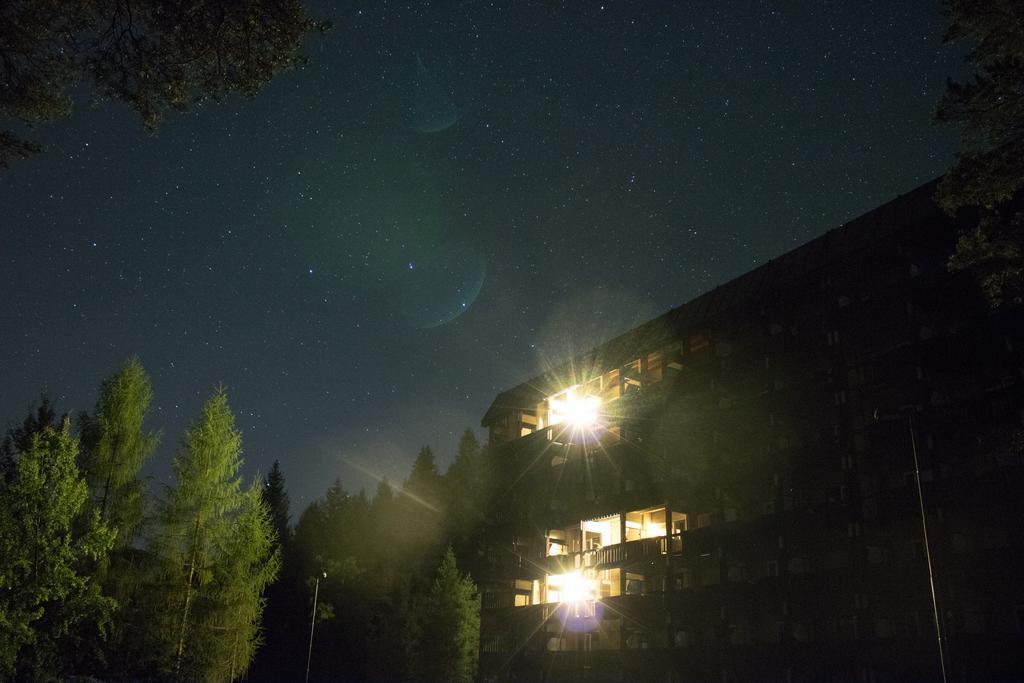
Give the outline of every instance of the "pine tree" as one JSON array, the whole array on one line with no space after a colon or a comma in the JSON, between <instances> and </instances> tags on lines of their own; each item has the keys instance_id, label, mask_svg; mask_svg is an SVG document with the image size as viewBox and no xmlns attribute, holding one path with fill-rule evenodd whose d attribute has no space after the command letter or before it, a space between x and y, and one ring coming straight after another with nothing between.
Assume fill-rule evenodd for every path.
<instances>
[{"instance_id":1,"label":"pine tree","mask_svg":"<svg viewBox=\"0 0 1024 683\"><path fill-rule=\"evenodd\" d=\"M481 451L478 441L470 429L466 429L459 441L456 456L445 475L447 494L446 508L448 513L448 528L451 541L460 548L469 543L472 536L483 518L483 509L486 501L487 489Z\"/></svg>"},{"instance_id":2,"label":"pine tree","mask_svg":"<svg viewBox=\"0 0 1024 683\"><path fill-rule=\"evenodd\" d=\"M279 463L275 460L265 480L262 490L262 499L270 514L270 518L277 535L277 546L280 550L281 565L278 577L266 588L265 623L265 646L260 648L253 663L250 679L271 681L289 680L299 675L299 662L289 654L301 650L306 634L305 630L306 616L302 609L295 607L303 604L305 595L302 589L302 577L297 567L296 554L297 543L293 538L290 526L290 501L285 486L285 479Z\"/></svg>"},{"instance_id":3,"label":"pine tree","mask_svg":"<svg viewBox=\"0 0 1024 683\"><path fill-rule=\"evenodd\" d=\"M163 655L163 668L177 677L210 680L230 680L245 673L257 643L257 625L262 608L261 590L276 576L278 561L269 514L259 499L259 490L240 491L241 442L224 388L219 388L205 405L199 420L187 430L183 451L174 461L177 485L170 490L162 512L162 524L152 550L162 563L163 613L158 625L158 637Z\"/></svg>"},{"instance_id":4,"label":"pine tree","mask_svg":"<svg viewBox=\"0 0 1024 683\"><path fill-rule=\"evenodd\" d=\"M940 183L938 197L939 204L951 214L964 207L971 207L978 212L978 222L975 228L962 236L950 261L951 270L970 269L975 273L989 302L996 306L1006 300L1019 302L1024 295L1024 125L1024 88L1024 10L1018 0L947 0L950 23L946 41L969 40L975 44L967 59L976 69L973 79L966 83L950 82L936 113L937 121L958 127L962 134L963 144L956 163Z\"/></svg>"},{"instance_id":5,"label":"pine tree","mask_svg":"<svg viewBox=\"0 0 1024 683\"><path fill-rule=\"evenodd\" d=\"M469 576L460 574L452 548L448 547L442 559L428 594L413 597L407 618L403 641L408 664L407 676L411 681L438 683L467 683L473 680L477 671L480 618L480 603L475 584Z\"/></svg>"},{"instance_id":6,"label":"pine tree","mask_svg":"<svg viewBox=\"0 0 1024 683\"><path fill-rule=\"evenodd\" d=\"M41 397L39 407L32 409L19 427L8 429L0 445L0 476L8 476L14 472L16 453L26 451L30 448L33 436L42 432L45 427L57 428L56 413L48 396L44 393Z\"/></svg>"},{"instance_id":7,"label":"pine tree","mask_svg":"<svg viewBox=\"0 0 1024 683\"><path fill-rule=\"evenodd\" d=\"M270 510L263 501L259 484L255 484L243 494L240 508L231 523L229 537L222 550L223 558L216 566L215 582L223 587L221 597L223 604L217 619L209 624L221 631L225 643L218 643L218 651L228 648L230 655L227 662L214 660L219 666L208 673L211 680L235 680L247 671L262 640L260 633L261 619L266 603L263 594L279 573L281 555Z\"/></svg>"},{"instance_id":8,"label":"pine tree","mask_svg":"<svg viewBox=\"0 0 1024 683\"><path fill-rule=\"evenodd\" d=\"M263 490L263 499L270 512L273 525L277 535L278 544L282 546L286 544L290 538L290 502L288 494L285 488L285 480L280 467L279 461L275 460L267 476Z\"/></svg>"},{"instance_id":9,"label":"pine tree","mask_svg":"<svg viewBox=\"0 0 1024 683\"><path fill-rule=\"evenodd\" d=\"M143 484L137 475L157 446L158 437L142 428L152 399L152 391L149 379L139 360L134 357L102 384L94 415L84 415L81 420L83 466L92 494L94 504L102 519L119 532L115 548L124 548L129 545L140 526L144 515Z\"/></svg>"},{"instance_id":10,"label":"pine tree","mask_svg":"<svg viewBox=\"0 0 1024 683\"><path fill-rule=\"evenodd\" d=\"M424 446L419 452L414 462L408 479L403 487L403 491L422 500L428 506L436 507L441 489L441 479L432 450L429 446Z\"/></svg>"},{"instance_id":11,"label":"pine tree","mask_svg":"<svg viewBox=\"0 0 1024 683\"><path fill-rule=\"evenodd\" d=\"M75 655L78 639L102 632L115 602L101 595L95 581L81 568L94 563L110 549L115 534L93 512L82 515L88 489L76 466L77 444L66 421L59 430L45 424L20 444L10 476L0 482L0 678L14 677L20 680L46 679L66 672L68 659Z\"/></svg>"},{"instance_id":12,"label":"pine tree","mask_svg":"<svg viewBox=\"0 0 1024 683\"><path fill-rule=\"evenodd\" d=\"M415 460L409 476L402 488L402 495L398 504L399 518L405 521L398 527L399 558L404 554L403 562L415 564L424 561L441 541L443 517L442 501L443 481L438 471L432 451L429 446L423 446Z\"/></svg>"}]
</instances>

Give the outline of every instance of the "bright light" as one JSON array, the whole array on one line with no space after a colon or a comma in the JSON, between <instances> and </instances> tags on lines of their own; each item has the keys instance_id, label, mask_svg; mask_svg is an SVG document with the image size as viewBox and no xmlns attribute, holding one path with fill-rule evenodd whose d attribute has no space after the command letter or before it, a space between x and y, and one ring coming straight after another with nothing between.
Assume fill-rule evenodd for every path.
<instances>
[{"instance_id":1,"label":"bright light","mask_svg":"<svg viewBox=\"0 0 1024 683\"><path fill-rule=\"evenodd\" d=\"M557 590L557 600L562 603L577 603L596 599L596 581L584 577L578 571L564 574L548 576L548 584L551 589Z\"/></svg>"},{"instance_id":2,"label":"bright light","mask_svg":"<svg viewBox=\"0 0 1024 683\"><path fill-rule=\"evenodd\" d=\"M599 585L596 580L588 578L577 571L564 574L547 576L548 590L547 602L559 602L556 612L566 630L580 633L591 632L600 627L603 611L603 605L599 598Z\"/></svg>"},{"instance_id":3,"label":"bright light","mask_svg":"<svg viewBox=\"0 0 1024 683\"><path fill-rule=\"evenodd\" d=\"M577 396L574 387L555 397L549 398L550 414L550 424L554 425L564 421L574 428L580 429L593 427L597 423L601 399L597 396L591 395Z\"/></svg>"},{"instance_id":4,"label":"bright light","mask_svg":"<svg viewBox=\"0 0 1024 683\"><path fill-rule=\"evenodd\" d=\"M562 601L567 602L577 602L587 599L589 592L589 586L587 581L577 573L571 573L565 577L562 589Z\"/></svg>"}]
</instances>

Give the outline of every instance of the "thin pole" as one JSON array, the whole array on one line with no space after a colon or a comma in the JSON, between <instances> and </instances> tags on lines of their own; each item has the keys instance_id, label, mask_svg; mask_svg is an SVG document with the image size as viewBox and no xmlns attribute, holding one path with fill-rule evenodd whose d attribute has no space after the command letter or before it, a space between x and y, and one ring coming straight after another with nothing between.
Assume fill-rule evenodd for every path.
<instances>
[{"instance_id":1,"label":"thin pole","mask_svg":"<svg viewBox=\"0 0 1024 683\"><path fill-rule=\"evenodd\" d=\"M915 479L917 491L923 536L930 586L934 622L938 646L942 679L943 683L947 683L947 676L944 647L940 616L937 604L935 583L924 502L915 432L912 413L908 413L908 420L914 463Z\"/></svg>"},{"instance_id":2,"label":"thin pole","mask_svg":"<svg viewBox=\"0 0 1024 683\"><path fill-rule=\"evenodd\" d=\"M320 577L318 575L316 579L313 605L311 622L311 626L307 659L307 664L305 680L308 683L309 679L312 646L314 630L315 626L316 610L318 595L318 589Z\"/></svg>"}]
</instances>

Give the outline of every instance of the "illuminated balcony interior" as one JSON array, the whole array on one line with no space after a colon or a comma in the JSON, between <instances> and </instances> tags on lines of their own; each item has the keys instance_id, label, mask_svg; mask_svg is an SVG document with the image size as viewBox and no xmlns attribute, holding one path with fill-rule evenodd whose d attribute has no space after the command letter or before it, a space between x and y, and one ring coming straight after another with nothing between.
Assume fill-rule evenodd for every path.
<instances>
[{"instance_id":1,"label":"illuminated balcony interior","mask_svg":"<svg viewBox=\"0 0 1024 683\"><path fill-rule=\"evenodd\" d=\"M579 571L574 571L567 573L547 576L545 581L546 589L546 597L545 602L549 603L562 602L584 602L598 600L600 587L599 581Z\"/></svg>"},{"instance_id":2,"label":"illuminated balcony interior","mask_svg":"<svg viewBox=\"0 0 1024 683\"><path fill-rule=\"evenodd\" d=\"M601 427L602 418L609 413L608 406L619 398L639 391L645 385L660 382L664 376L665 365L662 352L656 351L634 359L617 368L608 371L582 382L560 390L535 404L534 409L518 411L518 416L508 416L519 421L518 436L523 437L538 431L563 424L579 428ZM678 362L670 362L667 367L678 369L682 367Z\"/></svg>"},{"instance_id":3,"label":"illuminated balcony interior","mask_svg":"<svg viewBox=\"0 0 1024 683\"><path fill-rule=\"evenodd\" d=\"M581 521L579 526L548 530L545 547L547 556L552 557L596 550L626 542L667 536L665 506L660 506L629 512L624 515L616 514ZM685 514L673 511L671 521L673 536L687 529L687 518Z\"/></svg>"}]
</instances>

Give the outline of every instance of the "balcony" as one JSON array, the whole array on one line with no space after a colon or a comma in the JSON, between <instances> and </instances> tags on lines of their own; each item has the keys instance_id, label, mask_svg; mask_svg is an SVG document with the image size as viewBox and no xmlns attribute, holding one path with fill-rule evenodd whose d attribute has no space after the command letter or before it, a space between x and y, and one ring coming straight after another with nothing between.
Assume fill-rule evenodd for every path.
<instances>
[{"instance_id":1,"label":"balcony","mask_svg":"<svg viewBox=\"0 0 1024 683\"><path fill-rule=\"evenodd\" d=\"M546 557L543 564L543 568L546 574L558 574L585 569L600 570L665 557L670 547L675 555L681 554L683 545L681 533L670 537L659 537L636 540L576 553Z\"/></svg>"}]
</instances>

